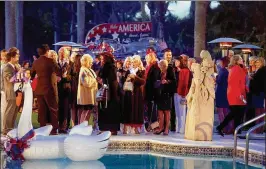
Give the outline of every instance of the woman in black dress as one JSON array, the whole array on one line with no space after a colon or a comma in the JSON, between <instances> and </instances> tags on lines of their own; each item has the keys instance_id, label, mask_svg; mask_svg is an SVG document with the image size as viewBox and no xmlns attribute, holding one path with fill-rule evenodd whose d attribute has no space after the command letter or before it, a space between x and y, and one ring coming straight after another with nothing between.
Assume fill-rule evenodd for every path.
<instances>
[{"instance_id":1,"label":"woman in black dress","mask_svg":"<svg viewBox=\"0 0 266 169\"><path fill-rule=\"evenodd\" d=\"M74 62L73 67L71 73L72 77L71 86L71 125L72 127L78 124L77 115L78 110L77 99L77 93L79 77L80 67L81 69L81 64L80 60L82 55L78 54L77 54L74 59Z\"/></svg>"},{"instance_id":2,"label":"woman in black dress","mask_svg":"<svg viewBox=\"0 0 266 169\"><path fill-rule=\"evenodd\" d=\"M120 101L119 94L117 76L116 72L117 73L115 65L114 57L111 53L105 52L101 54L103 57L103 66L100 71L98 77L99 75L99 82L105 84L109 85L109 90L108 90L110 98L107 104L107 108L105 108L105 102L99 103L102 106L99 106L99 113L98 118L99 129L102 131L111 131L113 135L117 135L117 131L119 131L120 127Z\"/></svg>"},{"instance_id":3,"label":"woman in black dress","mask_svg":"<svg viewBox=\"0 0 266 169\"><path fill-rule=\"evenodd\" d=\"M167 71L168 66L168 62L165 60L161 60L159 63L159 67L161 71L159 75L158 76L156 84L155 82L155 87L158 93L157 105L158 113L159 129L155 130L154 134L160 134L164 131L164 135L168 135L169 131L170 117L170 113L172 106L172 99L171 97L175 91L175 76L173 72Z\"/></svg>"}]
</instances>

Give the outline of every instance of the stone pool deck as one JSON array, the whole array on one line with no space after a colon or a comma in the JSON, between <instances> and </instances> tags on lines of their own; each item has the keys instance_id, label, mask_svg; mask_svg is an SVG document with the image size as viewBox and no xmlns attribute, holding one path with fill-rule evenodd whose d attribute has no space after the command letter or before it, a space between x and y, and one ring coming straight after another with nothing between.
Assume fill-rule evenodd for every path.
<instances>
[{"instance_id":1,"label":"stone pool deck","mask_svg":"<svg viewBox=\"0 0 266 169\"><path fill-rule=\"evenodd\" d=\"M221 135L214 134L213 141L197 141L185 140L183 134L171 133L167 136L159 135L154 135L151 133L145 133L147 134L133 135L124 135L120 134L116 136L112 136L110 140L111 140L108 150L109 152L118 151L136 151L156 153L179 156L179 155L194 156L202 156L221 157L232 158L234 145L233 135L227 135L224 137L219 136ZM265 140L250 140L249 161L256 164L260 164L265 165ZM245 139L238 139L238 148L237 154L238 160L243 161L244 157L245 147Z\"/></svg>"}]
</instances>

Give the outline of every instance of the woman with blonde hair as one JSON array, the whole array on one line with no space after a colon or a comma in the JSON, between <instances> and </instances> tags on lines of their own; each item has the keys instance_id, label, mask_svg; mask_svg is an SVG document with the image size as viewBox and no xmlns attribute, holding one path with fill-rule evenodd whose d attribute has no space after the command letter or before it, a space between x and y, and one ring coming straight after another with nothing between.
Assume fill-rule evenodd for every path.
<instances>
[{"instance_id":1,"label":"woman with blonde hair","mask_svg":"<svg viewBox=\"0 0 266 169\"><path fill-rule=\"evenodd\" d=\"M223 129L224 127L228 125L231 120L234 120L234 129L241 124L243 118L246 105L246 88L247 90L246 81L246 72L243 67L243 60L241 56L239 55L235 55L231 57L229 67L228 84L227 93L227 97L228 99L230 112L216 129L220 135L224 136Z\"/></svg>"},{"instance_id":2,"label":"woman with blonde hair","mask_svg":"<svg viewBox=\"0 0 266 169\"><path fill-rule=\"evenodd\" d=\"M145 100L147 108L147 115L148 125L145 125L147 131L150 131L151 127L150 129L149 124L151 124L156 121L157 121L156 104L157 100L159 99L158 97L158 93L155 92L155 87L154 85L157 80L158 75L159 77L160 72L160 68L158 67L157 58L156 54L155 54L154 50L147 50L146 61L147 65L145 73L146 81L144 88L145 98Z\"/></svg>"},{"instance_id":3,"label":"woman with blonde hair","mask_svg":"<svg viewBox=\"0 0 266 169\"><path fill-rule=\"evenodd\" d=\"M265 112L265 100L264 87L266 84L264 84L265 72L265 59L262 57L257 57L254 63L255 67L255 72L253 76L251 76L250 83L250 90L252 103L253 112L254 115L258 116ZM260 128L255 131L257 133L261 133L263 132L263 128ZM255 123L258 124L262 122L264 120L262 119L259 120Z\"/></svg>"},{"instance_id":4,"label":"woman with blonde hair","mask_svg":"<svg viewBox=\"0 0 266 169\"><path fill-rule=\"evenodd\" d=\"M130 132L126 129L132 129L134 130L134 134L139 134L142 126L144 122L144 97L143 90L145 82L145 70L142 63L140 56L136 55L135 54L132 58L133 65L131 69L126 72L126 81L125 81L123 89L125 94L123 100L124 100L123 104L123 121L124 127L123 134L126 134Z\"/></svg>"},{"instance_id":5,"label":"woman with blonde hair","mask_svg":"<svg viewBox=\"0 0 266 169\"><path fill-rule=\"evenodd\" d=\"M77 103L80 107L78 111L78 122L79 124L89 118L92 110L96 104L96 93L98 88L98 84L96 79L97 77L96 73L91 69L93 63L93 59L92 58L89 54L86 54L82 56L81 61L81 66L79 74L78 88L77 93Z\"/></svg>"},{"instance_id":6,"label":"woman with blonde hair","mask_svg":"<svg viewBox=\"0 0 266 169\"><path fill-rule=\"evenodd\" d=\"M70 52L68 47L61 47L58 52L58 64L60 68L61 72L59 80L57 84L58 88L59 104L59 111L58 115L59 123L59 132L62 133L67 133L67 130L69 126L70 120L70 109L71 105L70 101L71 97L71 81L72 79L71 72L73 68L73 63L74 62L70 61L69 55L70 57Z\"/></svg>"}]
</instances>

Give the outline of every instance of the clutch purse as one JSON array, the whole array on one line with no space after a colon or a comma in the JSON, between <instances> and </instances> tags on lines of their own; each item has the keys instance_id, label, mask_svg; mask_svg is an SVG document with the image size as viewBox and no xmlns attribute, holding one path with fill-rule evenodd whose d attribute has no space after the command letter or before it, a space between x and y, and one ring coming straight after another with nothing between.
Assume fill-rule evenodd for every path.
<instances>
[{"instance_id":1,"label":"clutch purse","mask_svg":"<svg viewBox=\"0 0 266 169\"><path fill-rule=\"evenodd\" d=\"M123 88L124 91L133 91L134 87L132 82L125 82Z\"/></svg>"},{"instance_id":2,"label":"clutch purse","mask_svg":"<svg viewBox=\"0 0 266 169\"><path fill-rule=\"evenodd\" d=\"M187 105L187 101L186 98L181 98L180 103L182 105Z\"/></svg>"}]
</instances>

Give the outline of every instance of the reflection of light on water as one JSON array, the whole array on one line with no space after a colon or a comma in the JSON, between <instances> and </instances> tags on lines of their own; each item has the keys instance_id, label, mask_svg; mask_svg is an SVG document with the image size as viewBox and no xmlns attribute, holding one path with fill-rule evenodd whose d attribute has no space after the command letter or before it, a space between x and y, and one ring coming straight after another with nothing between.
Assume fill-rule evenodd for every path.
<instances>
[{"instance_id":1,"label":"reflection of light on water","mask_svg":"<svg viewBox=\"0 0 266 169\"><path fill-rule=\"evenodd\" d=\"M1 169L49 169L98 169L113 168L117 169L138 168L146 169L155 168L164 168L171 169L169 168L180 169L226 169L233 168L233 163L232 158L213 157L191 156L176 156L169 155L167 156L154 153L148 154L144 153L132 152L109 152L112 154L106 154L104 157L97 161L73 162L68 159L46 160L27 160L21 164L16 161L5 161L4 153L1 153ZM262 168L264 167L257 165L252 166L248 166L247 169L255 169ZM236 162L236 168L245 168L244 164Z\"/></svg>"}]
</instances>

